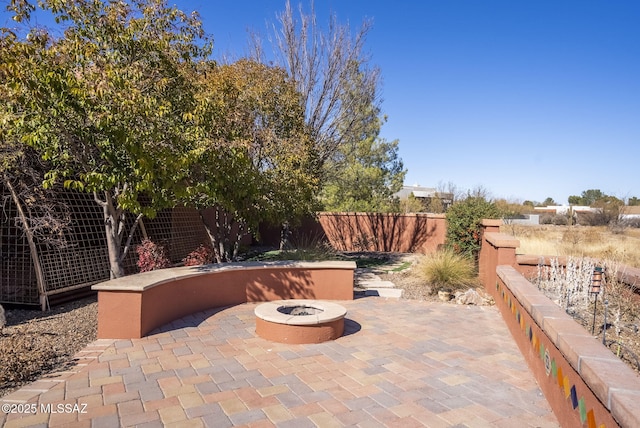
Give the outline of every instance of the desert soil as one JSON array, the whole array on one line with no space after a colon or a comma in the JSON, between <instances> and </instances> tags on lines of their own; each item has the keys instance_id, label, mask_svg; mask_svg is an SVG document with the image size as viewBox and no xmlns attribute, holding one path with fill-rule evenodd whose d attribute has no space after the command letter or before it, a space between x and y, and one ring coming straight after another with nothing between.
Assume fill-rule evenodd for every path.
<instances>
[{"instance_id":1,"label":"desert soil","mask_svg":"<svg viewBox=\"0 0 640 428\"><path fill-rule=\"evenodd\" d=\"M5 309L7 325L0 332L0 396L5 395L25 384L36 380L42 375L64 369L68 365L73 364L73 356L88 344L96 339L97 323L97 302L94 296L54 307L49 311L17 309Z\"/></svg>"}]
</instances>

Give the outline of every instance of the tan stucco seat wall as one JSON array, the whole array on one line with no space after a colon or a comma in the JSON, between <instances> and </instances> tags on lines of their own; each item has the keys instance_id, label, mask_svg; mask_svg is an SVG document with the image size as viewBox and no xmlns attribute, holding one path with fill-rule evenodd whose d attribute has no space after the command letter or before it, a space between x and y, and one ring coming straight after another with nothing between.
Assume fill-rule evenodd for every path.
<instances>
[{"instance_id":1,"label":"tan stucco seat wall","mask_svg":"<svg viewBox=\"0 0 640 428\"><path fill-rule=\"evenodd\" d=\"M94 285L92 289L98 291L98 338L122 339L142 337L154 329L190 314L208 309L245 303L289 299L352 300L355 263L342 261L300 262L285 261L281 262L252 262L172 268L128 276Z\"/></svg>"}]
</instances>

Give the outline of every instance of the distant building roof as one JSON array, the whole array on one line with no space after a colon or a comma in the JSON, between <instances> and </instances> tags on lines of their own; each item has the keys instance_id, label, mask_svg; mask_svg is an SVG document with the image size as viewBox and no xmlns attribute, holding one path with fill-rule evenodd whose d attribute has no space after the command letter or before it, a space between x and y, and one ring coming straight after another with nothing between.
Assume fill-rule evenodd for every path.
<instances>
[{"instance_id":1,"label":"distant building roof","mask_svg":"<svg viewBox=\"0 0 640 428\"><path fill-rule=\"evenodd\" d=\"M398 192L394 195L401 199L408 198L412 193L417 198L430 198L436 196L438 190L434 188L423 187L418 185L413 186L405 186Z\"/></svg>"}]
</instances>

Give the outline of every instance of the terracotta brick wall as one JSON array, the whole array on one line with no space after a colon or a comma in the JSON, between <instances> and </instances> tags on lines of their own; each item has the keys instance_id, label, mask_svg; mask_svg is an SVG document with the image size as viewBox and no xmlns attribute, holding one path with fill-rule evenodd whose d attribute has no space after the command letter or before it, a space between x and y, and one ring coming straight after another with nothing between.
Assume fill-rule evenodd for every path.
<instances>
[{"instance_id":1,"label":"terracotta brick wall","mask_svg":"<svg viewBox=\"0 0 640 428\"><path fill-rule=\"evenodd\" d=\"M562 426L567 427L581 426L594 427L607 426L640 427L640 413L638 409L637 400L640 395L640 377L627 366L525 278L522 274L531 271L534 261L540 261L540 256L516 256L516 249L519 244L515 238L498 232L494 224L486 224L479 258L480 278L487 291L493 296L505 322ZM635 272L625 271L625 280L636 281Z\"/></svg>"},{"instance_id":2,"label":"terracotta brick wall","mask_svg":"<svg viewBox=\"0 0 640 428\"><path fill-rule=\"evenodd\" d=\"M308 241L312 239L326 239L336 249L342 251L418 252L427 254L435 251L445 243L446 227L445 215L439 214L368 213L321 213L314 219L305 219L300 226L292 231L291 242ZM276 227L262 227L260 231L261 241L264 245L278 246L280 238L280 229Z\"/></svg>"}]
</instances>

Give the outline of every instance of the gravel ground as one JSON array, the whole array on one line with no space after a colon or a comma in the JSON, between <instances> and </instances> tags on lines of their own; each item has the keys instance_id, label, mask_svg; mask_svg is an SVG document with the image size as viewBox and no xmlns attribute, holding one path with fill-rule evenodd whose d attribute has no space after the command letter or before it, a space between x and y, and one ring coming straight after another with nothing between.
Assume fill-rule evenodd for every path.
<instances>
[{"instance_id":1,"label":"gravel ground","mask_svg":"<svg viewBox=\"0 0 640 428\"><path fill-rule=\"evenodd\" d=\"M73 364L73 356L88 344L96 339L97 321L97 302L95 296L53 307L50 311L15 309L5 309L7 325L0 332L0 396L5 395L25 384L36 380L42 375L63 369L67 366Z\"/></svg>"},{"instance_id":2,"label":"gravel ground","mask_svg":"<svg viewBox=\"0 0 640 428\"><path fill-rule=\"evenodd\" d=\"M404 271L381 274L378 276L383 280L392 282L399 288L403 288L403 299L419 300L424 301L439 301L438 296L430 293L431 287L425 283L425 281L417 277L417 275L409 269Z\"/></svg>"}]
</instances>

